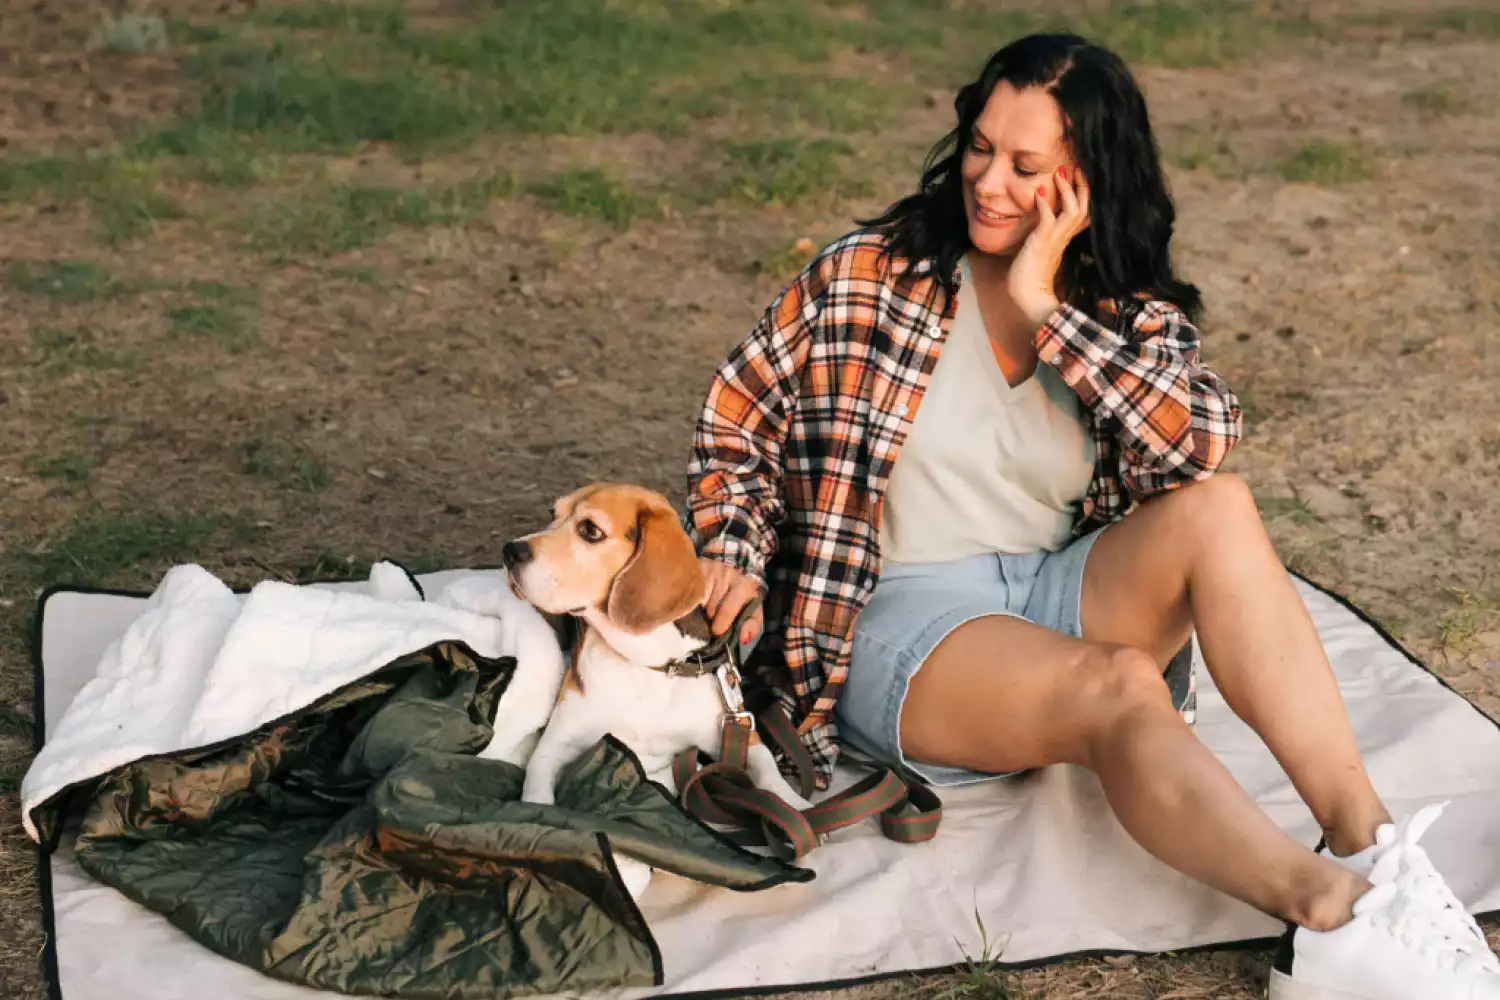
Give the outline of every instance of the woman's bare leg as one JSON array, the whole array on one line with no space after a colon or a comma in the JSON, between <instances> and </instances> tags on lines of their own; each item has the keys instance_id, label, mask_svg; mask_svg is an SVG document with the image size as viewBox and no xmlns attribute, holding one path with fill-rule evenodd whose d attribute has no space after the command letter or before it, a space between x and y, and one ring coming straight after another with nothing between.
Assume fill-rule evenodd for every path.
<instances>
[{"instance_id":1,"label":"woman's bare leg","mask_svg":"<svg viewBox=\"0 0 1500 1000\"><path fill-rule=\"evenodd\" d=\"M1088 767L1098 775L1109 803L1128 833L1154 856L1183 873L1276 917L1319 931L1336 927L1350 919L1353 901L1370 887L1366 881L1292 840L1261 811L1175 711L1159 667L1150 655L1125 647L1085 643L1016 618L993 616L966 623L943 640L914 678L901 717L901 738L908 756L927 762L1001 772L1068 762Z\"/></svg>"},{"instance_id":2,"label":"woman's bare leg","mask_svg":"<svg viewBox=\"0 0 1500 1000\"><path fill-rule=\"evenodd\" d=\"M1391 819L1366 773L1337 685L1314 625L1271 544L1247 486L1235 476L1222 475L1152 499L1101 535L1090 554L1084 577L1083 632L1087 640L1146 649L1163 665L1194 630L1210 674L1232 710L1261 736L1319 822L1334 853L1348 855L1374 843L1375 828Z\"/></svg>"}]
</instances>

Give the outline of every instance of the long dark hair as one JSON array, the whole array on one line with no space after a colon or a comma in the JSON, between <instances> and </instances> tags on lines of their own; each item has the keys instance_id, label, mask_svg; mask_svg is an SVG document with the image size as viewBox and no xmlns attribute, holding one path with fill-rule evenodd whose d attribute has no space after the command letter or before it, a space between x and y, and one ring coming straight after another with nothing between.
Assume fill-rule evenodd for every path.
<instances>
[{"instance_id":1,"label":"long dark hair","mask_svg":"<svg viewBox=\"0 0 1500 1000\"><path fill-rule=\"evenodd\" d=\"M956 293L955 267L971 246L962 192L962 159L973 138L974 125L996 85L1005 80L1017 89L1044 86L1061 108L1065 138L1090 187L1090 226L1070 243L1062 259L1060 275L1068 303L1099 319L1101 302L1113 302L1118 313L1118 328L1127 329L1141 305L1140 294L1174 303L1194 322L1203 311L1199 289L1173 275L1169 248L1175 217L1143 96L1124 62L1110 51L1073 34L1034 34L1014 41L992 54L977 79L961 88L954 99L957 124L928 154L918 191L893 204L884 215L858 223L888 233L887 254L912 261L932 260L943 289L950 298Z\"/></svg>"}]
</instances>

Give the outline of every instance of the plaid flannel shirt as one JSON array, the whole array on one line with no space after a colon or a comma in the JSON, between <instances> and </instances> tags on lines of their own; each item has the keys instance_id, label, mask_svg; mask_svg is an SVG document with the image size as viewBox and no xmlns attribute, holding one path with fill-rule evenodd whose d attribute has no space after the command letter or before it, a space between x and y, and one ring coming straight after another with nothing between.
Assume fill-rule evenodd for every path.
<instances>
[{"instance_id":1,"label":"plaid flannel shirt","mask_svg":"<svg viewBox=\"0 0 1500 1000\"><path fill-rule=\"evenodd\" d=\"M880 257L886 237L858 229L822 250L778 297L716 372L696 425L689 467L686 522L703 556L724 561L757 579L765 595L766 629L750 665L750 685L762 685L789 710L825 788L839 754L833 708L848 674L851 629L879 577L878 529L887 482L950 328L957 300L943 298L931 261L919 261L904 275L906 261ZM1242 434L1239 401L1222 379L1199 363L1199 334L1177 307L1155 300L1145 302L1125 337L1075 308L1062 306L1037 334L1040 361L1052 365L1083 401L1098 452L1093 477L1075 515L1074 536L1123 517L1140 498L1212 475Z\"/></svg>"}]
</instances>

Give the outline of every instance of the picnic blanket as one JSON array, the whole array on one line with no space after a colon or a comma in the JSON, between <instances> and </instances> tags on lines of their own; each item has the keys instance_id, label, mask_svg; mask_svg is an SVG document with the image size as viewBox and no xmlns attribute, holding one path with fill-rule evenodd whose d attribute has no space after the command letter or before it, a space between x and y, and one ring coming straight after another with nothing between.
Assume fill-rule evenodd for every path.
<instances>
[{"instance_id":1,"label":"picnic blanket","mask_svg":"<svg viewBox=\"0 0 1500 1000\"><path fill-rule=\"evenodd\" d=\"M651 995L746 994L849 984L911 972L951 968L981 957L1023 965L1083 954L1169 951L1268 943L1280 930L1279 923L1167 869L1136 846L1113 819L1094 776L1078 768L1056 766L1030 778L944 790L944 825L933 842L895 845L871 823L842 830L796 864L817 877L791 876L753 892L730 891L698 871L659 872L637 906L642 925L609 932L633 963L644 954L624 940L651 941L661 960L651 982L593 986L588 976L554 988L571 996L598 992L624 1000ZM1295 581L1323 639L1378 789L1395 812L1404 813L1436 800L1452 803L1423 842L1461 900L1475 913L1500 911L1500 729L1344 600L1298 577ZM177 916L150 908L89 872L80 853L99 850L76 822L62 830L43 868L49 971L56 996L69 1000L193 1000L205 996L251 1000L286 1000L322 994L217 952L180 927ZM99 700L90 682L114 663L107 651L150 610L149 596L60 588L43 595L36 628L38 723L43 746L73 746L37 760L24 788L27 816L65 790L48 761L88 760L90 770L126 766L123 751L101 756L71 719ZM346 678L295 702L310 704L359 677L390 687L368 718L396 718L400 691L419 673L460 679L476 705L500 685L516 642L462 630L431 600L400 650L371 642L366 668L348 668ZM1278 824L1308 846L1318 842L1318 827L1266 748L1226 707L1193 649L1198 679L1196 731ZM143 732L201 733L194 721L223 718L247 733L296 709L275 697L285 680L266 676L249 700L255 711L207 702L201 710L136 727ZM451 742L408 753L404 767L425 768L435 756L467 766L507 765L485 754L483 731L471 721L452 727ZM428 805L399 797L387 774L369 785L363 821L408 830ZM416 578L424 592L435 596L476 573L458 569ZM586 904L601 926L627 904L602 890ZM581 846L571 863L583 870L607 858L606 845ZM403 682L376 669L416 656L422 664ZM369 584L356 582L312 588L334 594L369 595ZM320 855L299 875L303 888L331 870ZM139 761L164 752L159 739L129 745ZM623 852L618 830L580 824ZM863 771L840 769L833 791L863 777ZM435 666L433 660L460 655L473 665ZM227 633L242 613L223 605ZM130 711L94 715L127 725ZM496 934L504 934L504 911L495 910ZM513 988L499 982L488 996ZM534 976L537 990L554 984Z\"/></svg>"},{"instance_id":2,"label":"picnic blanket","mask_svg":"<svg viewBox=\"0 0 1500 1000\"><path fill-rule=\"evenodd\" d=\"M499 756L493 724L519 667L516 652L562 661L545 619L507 592L502 572L447 589L429 604L409 582L392 597L331 592L270 581L255 587L244 602L210 573L193 564L172 569L122 636L105 651L98 674L81 690L24 780L23 799L27 828L41 843L56 843L66 816L79 819L72 853L83 871L169 921L208 948L277 979L350 993L411 998L503 997L657 984L662 976L659 951L615 866L614 851L707 885L748 891L813 877L811 872L742 850L693 819L647 777L629 748L607 736L559 776L555 807L520 802L524 770Z\"/></svg>"}]
</instances>

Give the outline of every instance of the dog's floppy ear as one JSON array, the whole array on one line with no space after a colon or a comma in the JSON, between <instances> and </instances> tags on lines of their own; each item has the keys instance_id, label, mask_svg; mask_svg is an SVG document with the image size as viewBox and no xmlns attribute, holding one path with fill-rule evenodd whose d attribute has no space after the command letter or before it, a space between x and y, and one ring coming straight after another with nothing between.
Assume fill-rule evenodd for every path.
<instances>
[{"instance_id":1,"label":"dog's floppy ear","mask_svg":"<svg viewBox=\"0 0 1500 1000\"><path fill-rule=\"evenodd\" d=\"M633 555L616 577L609 593L605 612L610 620L627 631L643 633L682 617L700 604L704 596L705 582L692 541L677 521L671 507L643 506L639 511L636 524L636 540Z\"/></svg>"}]
</instances>

